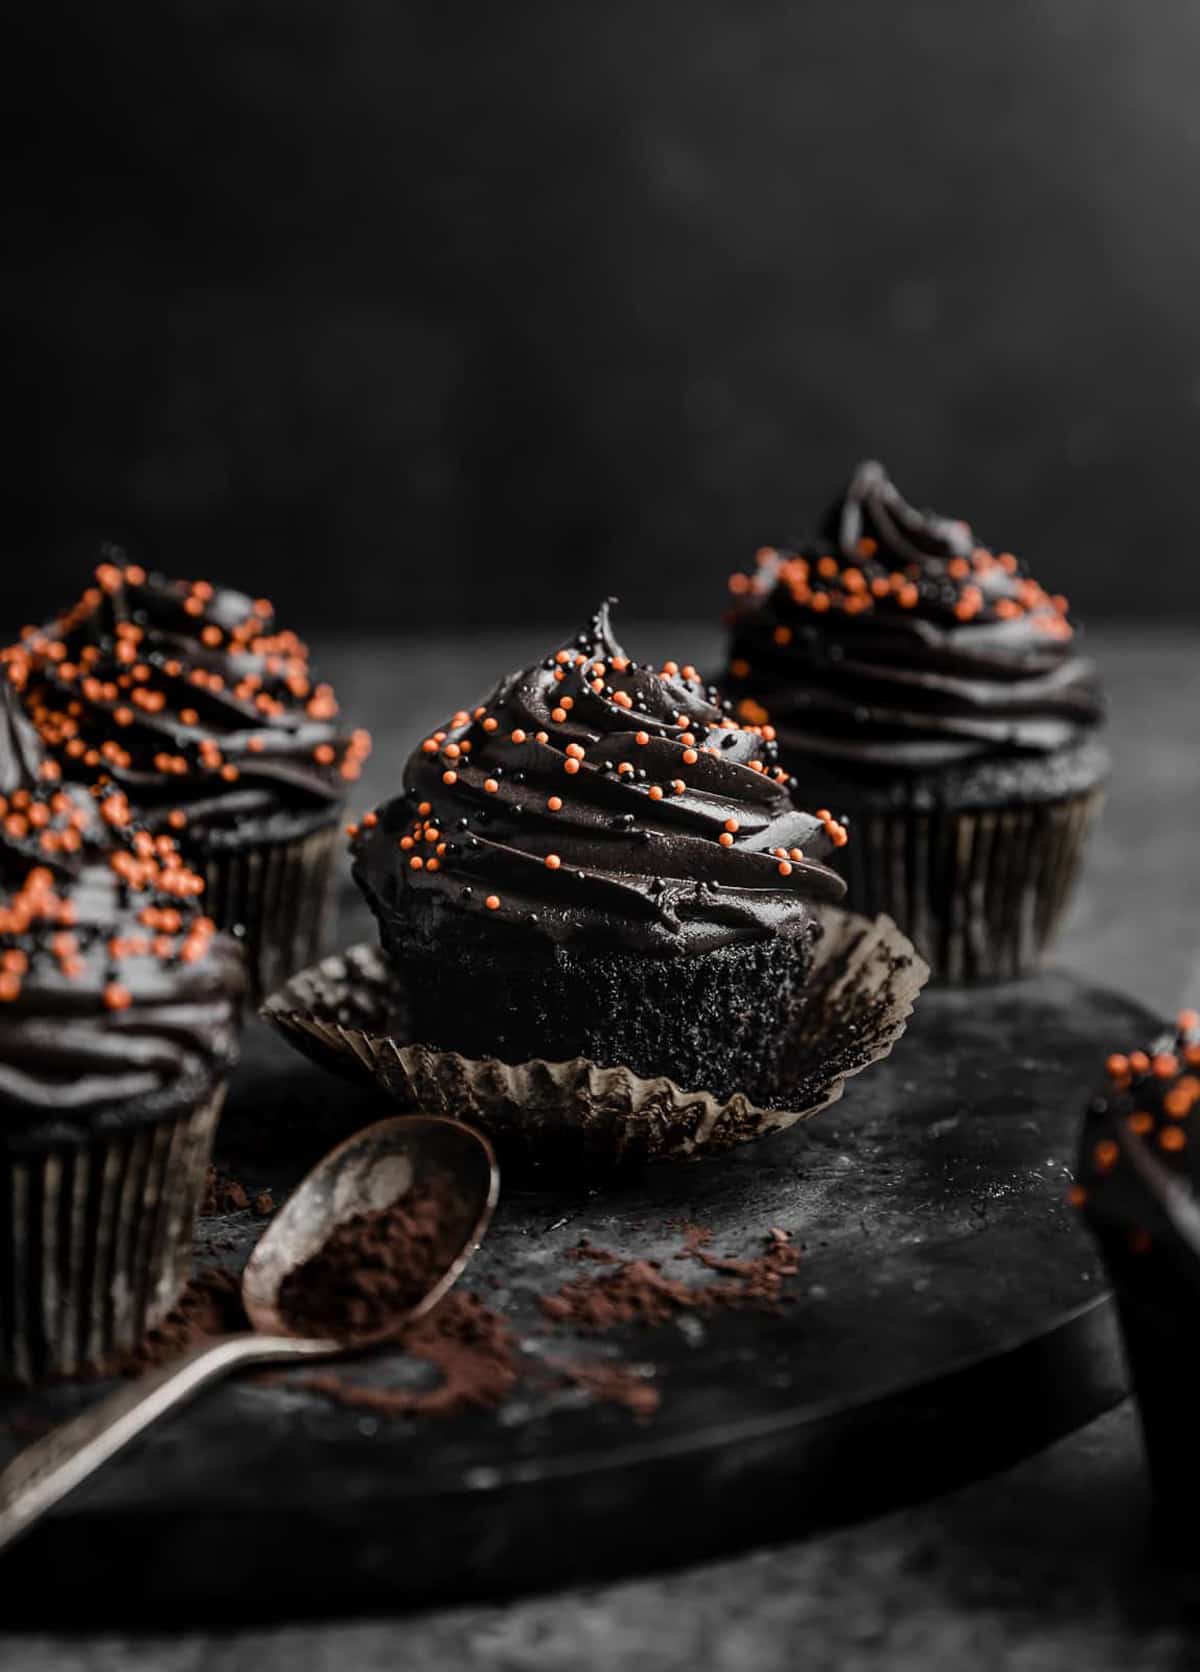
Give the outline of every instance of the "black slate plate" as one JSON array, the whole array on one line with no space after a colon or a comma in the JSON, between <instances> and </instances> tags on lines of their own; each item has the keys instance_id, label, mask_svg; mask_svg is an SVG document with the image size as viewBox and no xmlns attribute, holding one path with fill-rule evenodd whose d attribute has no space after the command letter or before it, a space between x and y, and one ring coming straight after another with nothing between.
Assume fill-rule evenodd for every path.
<instances>
[{"instance_id":1,"label":"black slate plate","mask_svg":"<svg viewBox=\"0 0 1200 1672\"><path fill-rule=\"evenodd\" d=\"M804 1252L782 1315L729 1314L601 1339L574 1356L616 1355L655 1367L664 1398L658 1418L641 1428L623 1411L541 1388L532 1369L506 1408L437 1424L366 1418L283 1381L229 1384L142 1442L0 1562L6 1619L135 1621L336 1611L493 1593L686 1561L861 1516L1002 1466L1089 1419L1121 1398L1125 1385L1115 1326L1089 1242L1064 1200L1082 1100L1108 1048L1144 1037L1152 1021L1134 1001L1055 973L1014 987L925 994L895 1055L852 1083L844 1102L813 1122L709 1162L655 1169L604 1193L508 1191L467 1283L515 1318L531 1353L569 1354L540 1330L532 1296L579 1272L564 1253L583 1236L615 1251L672 1261L683 1219L711 1228L717 1253L756 1251L770 1226L790 1228ZM340 1133L387 1108L302 1062L256 1025L223 1128L223 1159L251 1186L282 1192ZM249 1213L203 1222L204 1258L238 1263L261 1228ZM91 1394L67 1389L8 1409L9 1421L67 1414ZM371 1366L380 1380L406 1373L395 1359Z\"/></svg>"}]
</instances>

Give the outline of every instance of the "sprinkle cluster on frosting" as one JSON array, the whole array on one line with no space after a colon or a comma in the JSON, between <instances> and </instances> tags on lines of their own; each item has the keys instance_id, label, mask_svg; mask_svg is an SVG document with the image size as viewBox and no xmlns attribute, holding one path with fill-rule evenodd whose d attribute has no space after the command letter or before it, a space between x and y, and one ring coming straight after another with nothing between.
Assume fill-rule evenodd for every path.
<instances>
[{"instance_id":1,"label":"sprinkle cluster on frosting","mask_svg":"<svg viewBox=\"0 0 1200 1672\"><path fill-rule=\"evenodd\" d=\"M44 744L69 778L89 783L114 782L128 789L152 822L181 830L195 819L219 818L222 805L244 814L277 800L323 803L338 799L337 783L357 780L370 747L369 735L357 730L343 738L332 724L339 712L332 687L312 681L306 647L294 633L276 629L271 604L201 581L169 581L123 559L99 564L94 583L62 617L44 627L25 627L18 642L0 651L0 661Z\"/></svg>"},{"instance_id":2,"label":"sprinkle cluster on frosting","mask_svg":"<svg viewBox=\"0 0 1200 1672\"><path fill-rule=\"evenodd\" d=\"M1148 1047L1114 1053L1106 1060L1106 1089L1088 1107L1076 1180L1068 1199L1095 1221L1125 1233L1131 1252L1143 1252L1151 1245L1152 1233L1172 1235L1171 1218L1179 1229L1179 1214L1169 1212L1173 1194L1183 1189L1189 1202L1200 1151L1195 1122L1200 1110L1200 1013L1185 1009L1174 1025ZM1192 1207L1187 1218L1194 1223L1193 1238L1200 1233L1200 1217Z\"/></svg>"},{"instance_id":3,"label":"sprinkle cluster on frosting","mask_svg":"<svg viewBox=\"0 0 1200 1672\"><path fill-rule=\"evenodd\" d=\"M860 465L819 539L797 551L763 548L754 573L734 574L728 676L740 716L774 722L787 760L820 759L860 772L921 771L992 753L1027 752L1044 755L1070 745L1100 720L1102 709L1093 667L1070 650L1075 633L1064 596L1050 594L1011 552L997 552L978 541L968 524L910 507L878 463Z\"/></svg>"},{"instance_id":4,"label":"sprinkle cluster on frosting","mask_svg":"<svg viewBox=\"0 0 1200 1672\"><path fill-rule=\"evenodd\" d=\"M856 541L851 562L847 554L789 555L767 546L756 553L757 572L731 574L728 588L735 597L762 596L779 587L795 607L818 617L831 611L854 617L873 611L886 615L921 609L946 625L1027 620L1032 628L1052 639L1069 640L1073 635L1066 596L1048 594L1011 552L995 553L971 542L969 529L964 524L963 550L950 555L928 554L895 568L881 554L878 540L865 534ZM782 622L773 631L775 644L789 644L793 630ZM745 675L750 667L744 663L733 671Z\"/></svg>"},{"instance_id":5,"label":"sprinkle cluster on frosting","mask_svg":"<svg viewBox=\"0 0 1200 1672\"><path fill-rule=\"evenodd\" d=\"M351 828L360 875L400 867L394 888L436 889L467 910L508 911L553 933L613 918L657 918L663 933L717 919L751 932L754 901L767 890L828 898L840 896L841 883L819 862L821 854L845 843L848 830L826 809L817 817L797 811L789 796L795 782L780 765L771 724L737 722L692 665L666 661L660 669L632 661L613 640L605 606L585 631L533 668L505 679L487 702L462 710L424 740L408 762L404 797Z\"/></svg>"},{"instance_id":6,"label":"sprinkle cluster on frosting","mask_svg":"<svg viewBox=\"0 0 1200 1672\"><path fill-rule=\"evenodd\" d=\"M76 981L103 965L102 995L105 1008L121 1011L132 1003L129 987L122 981L122 967L129 959L149 959L164 965L196 963L207 954L216 926L198 907L204 881L186 866L172 838L134 827L125 798L118 792L102 792L98 807L89 807L87 792L33 786L0 797L0 1000L9 1005L20 999L28 976L52 969L66 981ZM112 922L95 921L96 913L80 909L80 892L94 894L100 881L112 895ZM128 932L121 929L116 919L129 916Z\"/></svg>"}]
</instances>

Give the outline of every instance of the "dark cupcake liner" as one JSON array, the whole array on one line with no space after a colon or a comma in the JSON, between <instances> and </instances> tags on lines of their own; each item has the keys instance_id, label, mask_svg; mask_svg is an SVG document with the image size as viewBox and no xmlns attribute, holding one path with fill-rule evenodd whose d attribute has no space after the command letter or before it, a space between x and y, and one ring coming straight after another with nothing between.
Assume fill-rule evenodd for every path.
<instances>
[{"instance_id":1,"label":"dark cupcake liner","mask_svg":"<svg viewBox=\"0 0 1200 1672\"><path fill-rule=\"evenodd\" d=\"M411 1040L403 981L377 949L356 946L305 971L268 1000L261 1013L300 1051L334 1072L379 1086L405 1107L427 1113L450 1113L487 1131L506 1161L606 1168L619 1164L692 1159L714 1154L810 1118L841 1097L847 1080L888 1055L900 1037L929 971L905 936L886 917L874 921L826 907L812 972L787 1041L791 1072L779 1106L761 1107L740 1091L726 1098L684 1088L665 1076L644 1078L626 1066L602 1066L581 1056L567 1061L476 1059Z\"/></svg>"},{"instance_id":2,"label":"dark cupcake liner","mask_svg":"<svg viewBox=\"0 0 1200 1672\"><path fill-rule=\"evenodd\" d=\"M325 947L332 918L338 825L336 820L314 832L281 840L249 840L239 845L207 851L200 860L205 878L205 907L219 928L240 932L244 942L250 986L256 998L274 990L282 981L320 955Z\"/></svg>"},{"instance_id":3,"label":"dark cupcake liner","mask_svg":"<svg viewBox=\"0 0 1200 1672\"><path fill-rule=\"evenodd\" d=\"M852 839L839 857L853 907L871 914L886 913L903 926L930 967L934 979L959 983L1017 978L1035 969L1058 928L1078 874L1087 833L1103 797L1098 788L1054 800L1009 807L851 812Z\"/></svg>"},{"instance_id":4,"label":"dark cupcake liner","mask_svg":"<svg viewBox=\"0 0 1200 1672\"><path fill-rule=\"evenodd\" d=\"M173 1305L188 1275L194 1225L224 1095L223 1086L210 1093L202 1104L150 1123L98 1132L83 1144L58 1144L43 1151L0 1152L0 1379L30 1384L102 1370L135 1349Z\"/></svg>"},{"instance_id":5,"label":"dark cupcake liner","mask_svg":"<svg viewBox=\"0 0 1200 1672\"><path fill-rule=\"evenodd\" d=\"M1200 1482L1200 1429L1197 1425L1194 1394L1183 1366L1190 1360L1192 1320L1200 1306L1200 1289L1184 1280L1174 1268L1148 1251L1145 1255L1128 1257L1142 1266L1135 1278L1126 1261L1116 1269L1110 1264L1128 1367L1138 1407L1156 1523L1165 1530L1191 1516Z\"/></svg>"}]
</instances>

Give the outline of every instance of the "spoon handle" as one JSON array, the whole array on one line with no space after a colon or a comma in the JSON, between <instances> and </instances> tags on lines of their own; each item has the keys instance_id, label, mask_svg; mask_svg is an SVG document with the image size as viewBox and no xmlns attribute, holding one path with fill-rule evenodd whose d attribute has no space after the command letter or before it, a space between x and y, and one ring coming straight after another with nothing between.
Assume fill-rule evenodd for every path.
<instances>
[{"instance_id":1,"label":"spoon handle","mask_svg":"<svg viewBox=\"0 0 1200 1672\"><path fill-rule=\"evenodd\" d=\"M38 1519L156 1421L192 1399L200 1390L233 1370L249 1364L324 1356L336 1350L332 1343L245 1333L216 1338L117 1390L18 1454L0 1474L0 1551L19 1537Z\"/></svg>"}]
</instances>

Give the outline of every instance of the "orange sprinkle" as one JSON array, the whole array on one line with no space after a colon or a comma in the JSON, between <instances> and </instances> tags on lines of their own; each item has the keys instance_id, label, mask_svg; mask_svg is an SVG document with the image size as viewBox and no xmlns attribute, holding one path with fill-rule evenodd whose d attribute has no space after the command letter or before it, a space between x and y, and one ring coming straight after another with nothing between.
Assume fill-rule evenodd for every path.
<instances>
[{"instance_id":1,"label":"orange sprinkle","mask_svg":"<svg viewBox=\"0 0 1200 1672\"><path fill-rule=\"evenodd\" d=\"M567 756L579 760L583 759L585 751L582 746L576 743L571 743L566 746L565 752Z\"/></svg>"},{"instance_id":2,"label":"orange sprinkle","mask_svg":"<svg viewBox=\"0 0 1200 1672\"><path fill-rule=\"evenodd\" d=\"M635 734L634 742L640 746L644 746L648 744L650 740L649 734L644 731L640 731Z\"/></svg>"},{"instance_id":3,"label":"orange sprinkle","mask_svg":"<svg viewBox=\"0 0 1200 1672\"><path fill-rule=\"evenodd\" d=\"M718 839L719 843L726 847L732 846L734 842L734 837L726 831L721 833Z\"/></svg>"},{"instance_id":4,"label":"orange sprinkle","mask_svg":"<svg viewBox=\"0 0 1200 1672\"><path fill-rule=\"evenodd\" d=\"M432 804L426 800L419 803L417 811L420 816L425 817L431 813L432 809Z\"/></svg>"},{"instance_id":5,"label":"orange sprinkle","mask_svg":"<svg viewBox=\"0 0 1200 1672\"><path fill-rule=\"evenodd\" d=\"M1128 1062L1129 1068L1136 1073L1144 1073L1150 1068L1150 1060L1146 1052L1138 1049L1129 1053Z\"/></svg>"},{"instance_id":6,"label":"orange sprinkle","mask_svg":"<svg viewBox=\"0 0 1200 1672\"><path fill-rule=\"evenodd\" d=\"M1155 1124L1152 1115L1146 1111L1135 1111L1129 1118L1127 1123L1131 1131L1138 1135L1144 1135L1150 1132Z\"/></svg>"},{"instance_id":7,"label":"orange sprinkle","mask_svg":"<svg viewBox=\"0 0 1200 1672\"><path fill-rule=\"evenodd\" d=\"M483 720L482 725L483 729L489 733L497 730L499 722L493 717L489 716Z\"/></svg>"},{"instance_id":8,"label":"orange sprinkle","mask_svg":"<svg viewBox=\"0 0 1200 1672\"><path fill-rule=\"evenodd\" d=\"M1179 1067L1178 1059L1173 1053L1158 1053L1153 1058L1151 1064L1152 1071L1156 1077L1165 1079L1173 1077L1178 1071Z\"/></svg>"},{"instance_id":9,"label":"orange sprinkle","mask_svg":"<svg viewBox=\"0 0 1200 1672\"><path fill-rule=\"evenodd\" d=\"M1185 1009L1179 1013L1177 1020L1178 1032L1187 1033L1200 1025L1200 1013L1193 1009Z\"/></svg>"},{"instance_id":10,"label":"orange sprinkle","mask_svg":"<svg viewBox=\"0 0 1200 1672\"><path fill-rule=\"evenodd\" d=\"M613 697L614 704L624 709L631 709L633 705L631 697L625 691L615 691Z\"/></svg>"},{"instance_id":11,"label":"orange sprinkle","mask_svg":"<svg viewBox=\"0 0 1200 1672\"><path fill-rule=\"evenodd\" d=\"M425 861L420 855L413 855L409 861L409 865L412 870L418 871L424 868Z\"/></svg>"},{"instance_id":12,"label":"orange sprinkle","mask_svg":"<svg viewBox=\"0 0 1200 1672\"><path fill-rule=\"evenodd\" d=\"M493 894L488 896L485 901L486 908L490 910L495 910L499 909L501 903L499 897Z\"/></svg>"},{"instance_id":13,"label":"orange sprinkle","mask_svg":"<svg viewBox=\"0 0 1200 1672\"><path fill-rule=\"evenodd\" d=\"M567 712L563 707L557 706L551 712L551 720L557 724L561 724L565 722L567 718Z\"/></svg>"},{"instance_id":14,"label":"orange sprinkle","mask_svg":"<svg viewBox=\"0 0 1200 1672\"><path fill-rule=\"evenodd\" d=\"M116 1011L128 1008L132 1003L132 997L128 989L115 982L107 985L104 990L103 999L105 1006L109 1009Z\"/></svg>"},{"instance_id":15,"label":"orange sprinkle","mask_svg":"<svg viewBox=\"0 0 1200 1672\"><path fill-rule=\"evenodd\" d=\"M547 805L548 810L555 812L560 811L563 805L562 797L555 795L548 798Z\"/></svg>"},{"instance_id":16,"label":"orange sprinkle","mask_svg":"<svg viewBox=\"0 0 1200 1672\"><path fill-rule=\"evenodd\" d=\"M574 775L578 773L580 769L579 762L576 758L567 758L564 763L564 770L570 775Z\"/></svg>"},{"instance_id":17,"label":"orange sprinkle","mask_svg":"<svg viewBox=\"0 0 1200 1672\"><path fill-rule=\"evenodd\" d=\"M553 870L560 868L561 864L561 859L559 855L552 853L545 855L544 863L546 867Z\"/></svg>"},{"instance_id":18,"label":"orange sprinkle","mask_svg":"<svg viewBox=\"0 0 1200 1672\"><path fill-rule=\"evenodd\" d=\"M1074 1184L1067 1193L1067 1201L1072 1207L1080 1208L1086 1203L1087 1197L1086 1189L1082 1185Z\"/></svg>"},{"instance_id":19,"label":"orange sprinkle","mask_svg":"<svg viewBox=\"0 0 1200 1672\"><path fill-rule=\"evenodd\" d=\"M1187 1142L1186 1133L1182 1127L1175 1126L1161 1129L1158 1136L1158 1142L1161 1148L1170 1152L1179 1152L1184 1148Z\"/></svg>"},{"instance_id":20,"label":"orange sprinkle","mask_svg":"<svg viewBox=\"0 0 1200 1672\"><path fill-rule=\"evenodd\" d=\"M657 785L651 785L648 791L649 798L656 801L662 799L664 793L661 787Z\"/></svg>"},{"instance_id":21,"label":"orange sprinkle","mask_svg":"<svg viewBox=\"0 0 1200 1672\"><path fill-rule=\"evenodd\" d=\"M511 741L517 745L523 744L526 740L527 734L523 729L517 728L511 733Z\"/></svg>"},{"instance_id":22,"label":"orange sprinkle","mask_svg":"<svg viewBox=\"0 0 1200 1672\"><path fill-rule=\"evenodd\" d=\"M788 860L782 860L778 866L778 871L781 876L789 876L792 872L792 865Z\"/></svg>"},{"instance_id":23,"label":"orange sprinkle","mask_svg":"<svg viewBox=\"0 0 1200 1672\"><path fill-rule=\"evenodd\" d=\"M728 832L735 833L739 830L740 826L739 820L735 817L730 817L724 821L724 829Z\"/></svg>"},{"instance_id":24,"label":"orange sprinkle","mask_svg":"<svg viewBox=\"0 0 1200 1672\"><path fill-rule=\"evenodd\" d=\"M1106 1071L1110 1077L1117 1078L1128 1073L1130 1066L1128 1057L1119 1053L1114 1053L1108 1057L1106 1064Z\"/></svg>"},{"instance_id":25,"label":"orange sprinkle","mask_svg":"<svg viewBox=\"0 0 1200 1672\"><path fill-rule=\"evenodd\" d=\"M442 775L442 782L448 785L452 785L457 782L458 774L452 769L448 769Z\"/></svg>"},{"instance_id":26,"label":"orange sprinkle","mask_svg":"<svg viewBox=\"0 0 1200 1672\"><path fill-rule=\"evenodd\" d=\"M689 748L684 750L682 758L685 764L692 765L698 761L698 754L695 748Z\"/></svg>"},{"instance_id":27,"label":"orange sprinkle","mask_svg":"<svg viewBox=\"0 0 1200 1672\"><path fill-rule=\"evenodd\" d=\"M486 793L493 794L497 793L499 788L498 781L493 778L487 778L484 783L484 788Z\"/></svg>"},{"instance_id":28,"label":"orange sprinkle","mask_svg":"<svg viewBox=\"0 0 1200 1672\"><path fill-rule=\"evenodd\" d=\"M1097 1143L1093 1151L1093 1160L1098 1171L1105 1172L1109 1170L1115 1165L1119 1155L1119 1149L1117 1143L1110 1139L1104 1139Z\"/></svg>"}]
</instances>

